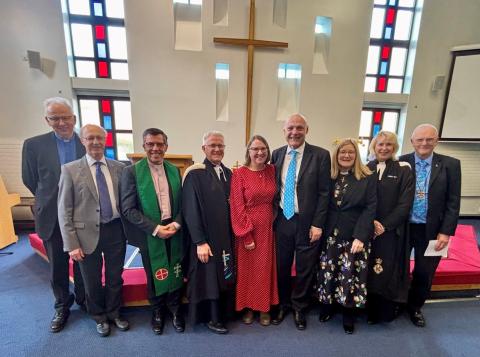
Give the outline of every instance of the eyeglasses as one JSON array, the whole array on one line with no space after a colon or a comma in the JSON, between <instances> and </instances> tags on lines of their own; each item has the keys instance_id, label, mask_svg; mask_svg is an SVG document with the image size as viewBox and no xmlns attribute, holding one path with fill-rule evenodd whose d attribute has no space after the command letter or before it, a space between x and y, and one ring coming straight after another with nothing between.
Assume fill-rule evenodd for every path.
<instances>
[{"instance_id":1,"label":"eyeglasses","mask_svg":"<svg viewBox=\"0 0 480 357\"><path fill-rule=\"evenodd\" d=\"M351 156L355 156L356 154L356 152L354 151L346 151L340 150L339 153L339 155L343 155L344 156L348 155Z\"/></svg>"},{"instance_id":2,"label":"eyeglasses","mask_svg":"<svg viewBox=\"0 0 480 357\"><path fill-rule=\"evenodd\" d=\"M145 141L144 146L149 149L153 149L153 148L157 147L161 149L165 148L168 145L165 143L156 143L150 142L146 142Z\"/></svg>"},{"instance_id":3,"label":"eyeglasses","mask_svg":"<svg viewBox=\"0 0 480 357\"><path fill-rule=\"evenodd\" d=\"M265 147L252 147L247 150L249 150L255 152L255 153L260 152L265 152L269 150Z\"/></svg>"},{"instance_id":4,"label":"eyeglasses","mask_svg":"<svg viewBox=\"0 0 480 357\"><path fill-rule=\"evenodd\" d=\"M421 143L426 142L428 144L433 144L438 139L434 138L416 138L412 140L417 144L423 144Z\"/></svg>"},{"instance_id":5,"label":"eyeglasses","mask_svg":"<svg viewBox=\"0 0 480 357\"><path fill-rule=\"evenodd\" d=\"M87 136L89 137L84 137L82 138L88 142L94 142L95 140L99 142L101 142L105 141L105 136Z\"/></svg>"},{"instance_id":6,"label":"eyeglasses","mask_svg":"<svg viewBox=\"0 0 480 357\"><path fill-rule=\"evenodd\" d=\"M65 122L70 121L74 118L74 115L69 115L71 116L46 116L47 120L54 123L57 123L61 121Z\"/></svg>"},{"instance_id":7,"label":"eyeglasses","mask_svg":"<svg viewBox=\"0 0 480 357\"><path fill-rule=\"evenodd\" d=\"M207 144L209 145L204 145L207 147L211 149L216 149L223 150L226 146L227 145L219 144Z\"/></svg>"}]
</instances>

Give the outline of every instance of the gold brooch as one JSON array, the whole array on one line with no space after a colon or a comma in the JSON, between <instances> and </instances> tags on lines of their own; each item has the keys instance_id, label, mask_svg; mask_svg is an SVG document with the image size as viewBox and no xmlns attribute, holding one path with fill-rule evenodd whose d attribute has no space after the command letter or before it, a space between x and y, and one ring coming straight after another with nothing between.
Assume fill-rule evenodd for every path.
<instances>
[{"instance_id":1,"label":"gold brooch","mask_svg":"<svg viewBox=\"0 0 480 357\"><path fill-rule=\"evenodd\" d=\"M381 274L383 272L383 268L381 264L382 264L382 259L378 258L375 261L376 263L373 268L374 272L377 274Z\"/></svg>"}]
</instances>

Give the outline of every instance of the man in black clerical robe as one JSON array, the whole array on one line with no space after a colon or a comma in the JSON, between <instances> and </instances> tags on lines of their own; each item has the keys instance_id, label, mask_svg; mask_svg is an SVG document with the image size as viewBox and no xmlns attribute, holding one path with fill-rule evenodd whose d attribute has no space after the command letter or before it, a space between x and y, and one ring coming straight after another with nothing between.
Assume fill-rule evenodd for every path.
<instances>
[{"instance_id":1,"label":"man in black clerical robe","mask_svg":"<svg viewBox=\"0 0 480 357\"><path fill-rule=\"evenodd\" d=\"M221 163L224 155L224 142L223 135L218 132L210 132L204 135L202 150L207 154L203 164L195 164L186 171L184 178L182 201L182 207L189 248L187 297L190 303L189 309L190 319L195 322L202 320L208 321L207 326L212 332L222 334L229 332L224 324L226 315L233 309L233 303L235 275L233 253L233 241L230 223L229 202L228 204L231 171ZM210 316L200 316L199 312L203 313Z\"/></svg>"}]
</instances>

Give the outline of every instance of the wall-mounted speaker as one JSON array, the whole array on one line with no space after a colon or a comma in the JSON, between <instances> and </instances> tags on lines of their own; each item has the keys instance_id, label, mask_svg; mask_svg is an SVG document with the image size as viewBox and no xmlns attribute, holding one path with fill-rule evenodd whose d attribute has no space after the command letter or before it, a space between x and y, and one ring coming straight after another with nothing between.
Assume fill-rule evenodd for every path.
<instances>
[{"instance_id":1,"label":"wall-mounted speaker","mask_svg":"<svg viewBox=\"0 0 480 357\"><path fill-rule=\"evenodd\" d=\"M439 75L435 77L433 82L432 85L432 91L438 91L444 88L445 82L445 76L443 75Z\"/></svg>"},{"instance_id":2,"label":"wall-mounted speaker","mask_svg":"<svg viewBox=\"0 0 480 357\"><path fill-rule=\"evenodd\" d=\"M42 66L40 52L31 50L27 50L27 57L30 69L31 68L33 68L41 70L42 68Z\"/></svg>"}]
</instances>

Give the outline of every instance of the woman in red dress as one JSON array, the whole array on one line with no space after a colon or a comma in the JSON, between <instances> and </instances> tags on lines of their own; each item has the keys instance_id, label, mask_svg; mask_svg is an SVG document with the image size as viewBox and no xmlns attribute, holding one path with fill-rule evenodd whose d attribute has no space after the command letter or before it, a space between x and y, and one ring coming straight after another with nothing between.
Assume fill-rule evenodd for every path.
<instances>
[{"instance_id":1,"label":"woman in red dress","mask_svg":"<svg viewBox=\"0 0 480 357\"><path fill-rule=\"evenodd\" d=\"M235 238L235 248L237 263L236 311L244 310L243 321L248 324L252 323L254 318L254 311L260 311L260 323L265 326L270 325L270 307L279 303L278 295L274 237L273 230L273 201L276 189L274 165L268 164L270 157L270 150L267 142L262 136L256 135L248 143L245 158L245 165L233 171L230 196L231 216L232 225Z\"/></svg>"}]
</instances>

